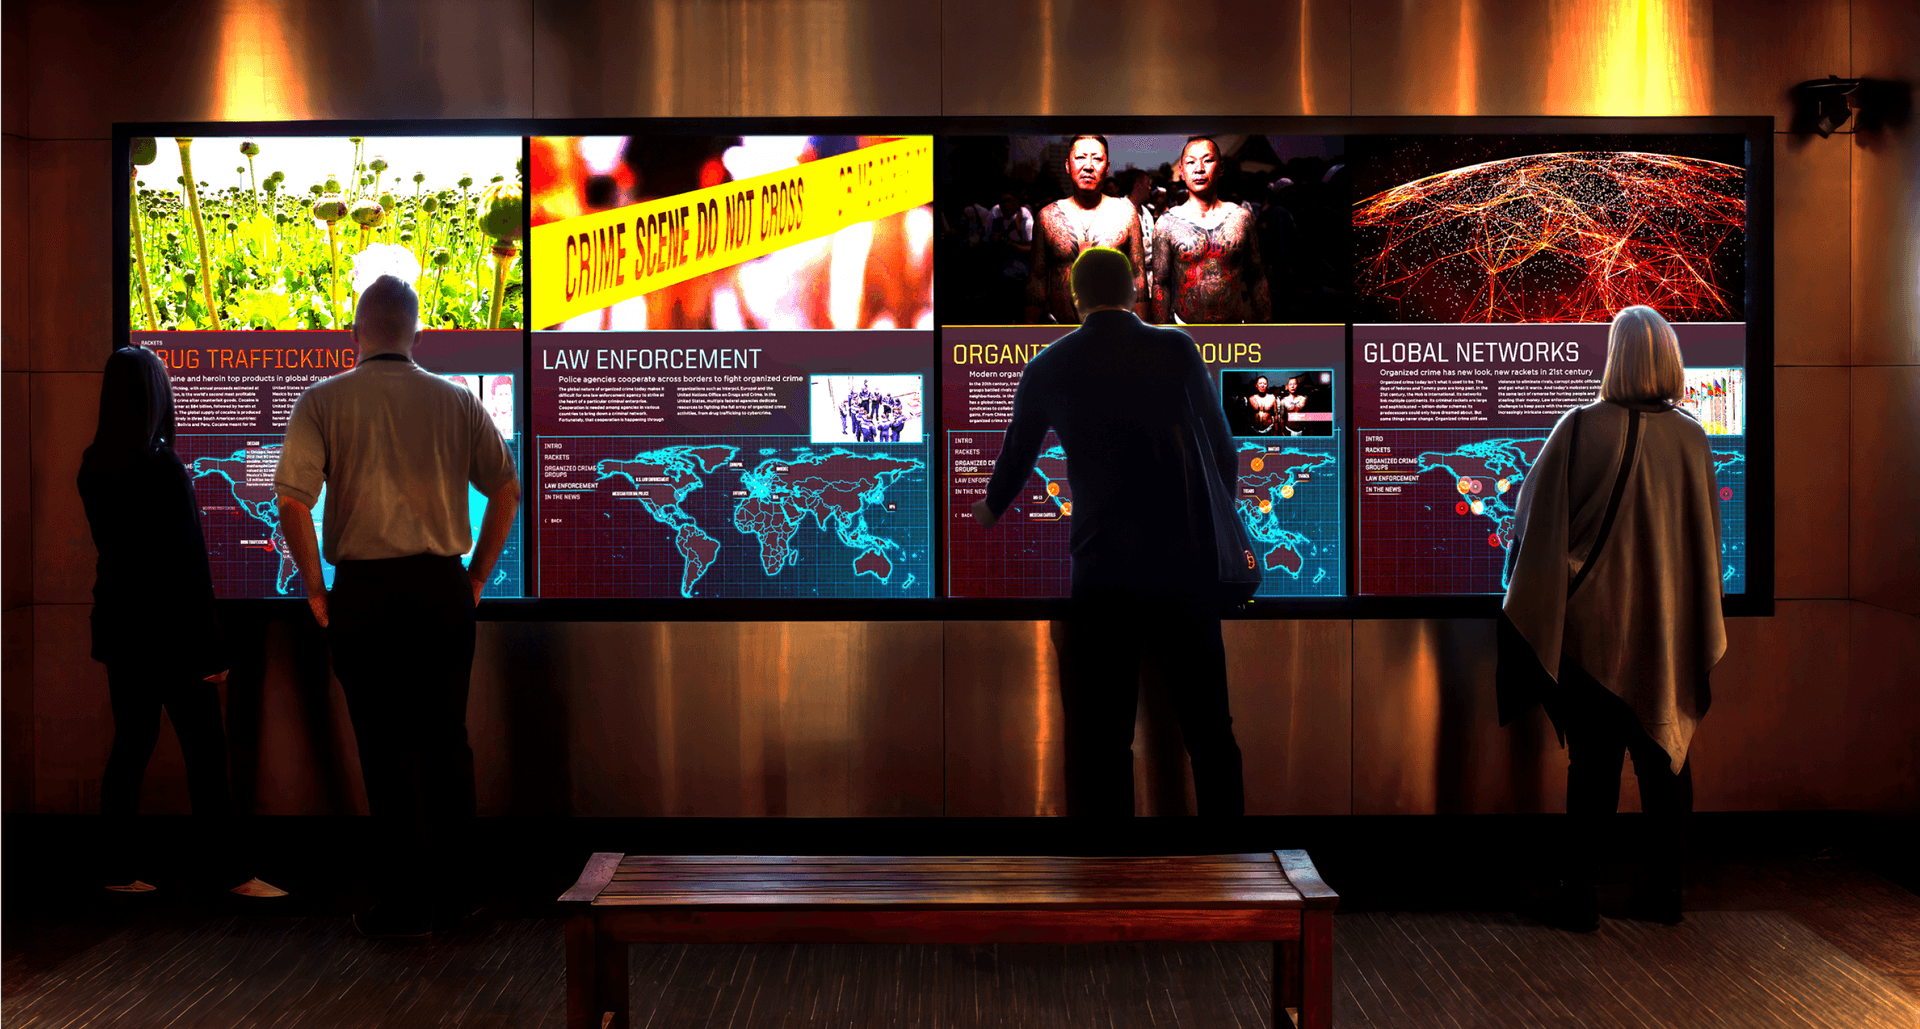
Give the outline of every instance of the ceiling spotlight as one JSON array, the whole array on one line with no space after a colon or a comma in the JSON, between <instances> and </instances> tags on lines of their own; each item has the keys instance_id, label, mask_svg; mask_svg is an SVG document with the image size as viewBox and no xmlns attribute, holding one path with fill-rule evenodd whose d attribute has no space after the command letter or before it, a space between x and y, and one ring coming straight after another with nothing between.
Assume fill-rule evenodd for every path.
<instances>
[{"instance_id":1,"label":"ceiling spotlight","mask_svg":"<svg viewBox=\"0 0 1920 1029\"><path fill-rule=\"evenodd\" d=\"M1861 79L1842 79L1831 75L1823 80L1808 80L1793 87L1788 93L1795 103L1791 131L1797 133L1815 132L1824 139L1845 125L1857 107L1857 100Z\"/></svg>"}]
</instances>

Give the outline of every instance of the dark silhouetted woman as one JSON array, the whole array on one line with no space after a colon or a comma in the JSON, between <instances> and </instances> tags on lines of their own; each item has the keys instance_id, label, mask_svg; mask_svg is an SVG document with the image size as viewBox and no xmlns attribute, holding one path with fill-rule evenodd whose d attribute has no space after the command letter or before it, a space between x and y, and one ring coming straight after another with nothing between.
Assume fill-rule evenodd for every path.
<instances>
[{"instance_id":1,"label":"dark silhouetted woman","mask_svg":"<svg viewBox=\"0 0 1920 1029\"><path fill-rule=\"evenodd\" d=\"M117 834L123 843L130 837L128 822L137 811L144 772L157 742L163 708L172 722L184 756L193 814L213 821L205 838L222 851L229 845L231 812L226 745L217 686L228 675L226 648L214 607L214 594L197 501L186 469L172 448L174 429L172 398L163 362L142 347L127 347L110 355L104 372L97 434L83 456L78 485L98 554L92 625L92 656L107 666L115 735L102 786L102 814L118 821ZM117 868L110 870L111 890L142 893L154 888ZM284 892L250 878L232 891L243 896L279 896ZM232 856L221 852L212 859L224 865ZM130 853L115 858L130 863Z\"/></svg>"},{"instance_id":2,"label":"dark silhouetted woman","mask_svg":"<svg viewBox=\"0 0 1920 1029\"><path fill-rule=\"evenodd\" d=\"M1500 633L1500 712L1503 725L1542 702L1568 748L1568 842L1563 885L1544 913L1548 922L1582 932L1597 927L1597 866L1618 805L1623 753L1631 755L1651 840L1629 909L1630 917L1670 924L1680 922L1685 823L1694 801L1687 747L1710 702L1708 674L1727 649L1721 612L1722 576L1717 483L1707 433L1678 403L1684 391L1684 370L1675 331L1654 309L1635 305L1614 317L1599 401L1564 414L1525 477L1517 501Z\"/></svg>"}]
</instances>

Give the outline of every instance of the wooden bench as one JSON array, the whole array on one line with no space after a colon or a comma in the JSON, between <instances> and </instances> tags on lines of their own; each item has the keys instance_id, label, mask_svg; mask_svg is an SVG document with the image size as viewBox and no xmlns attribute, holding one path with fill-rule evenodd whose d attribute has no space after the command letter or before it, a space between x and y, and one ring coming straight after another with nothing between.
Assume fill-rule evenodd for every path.
<instances>
[{"instance_id":1,"label":"wooden bench","mask_svg":"<svg viewBox=\"0 0 1920 1029\"><path fill-rule=\"evenodd\" d=\"M882 857L654 856L596 853L561 902L578 905L566 926L567 1024L572 1029L627 1028L630 943L1071 943L1123 941L1272 941L1274 945L1274 1026L1288 1026L1287 1006L1299 1010L1299 1026L1326 1029L1331 1023L1331 927L1338 896L1323 883L1305 851L1174 857Z\"/></svg>"}]
</instances>

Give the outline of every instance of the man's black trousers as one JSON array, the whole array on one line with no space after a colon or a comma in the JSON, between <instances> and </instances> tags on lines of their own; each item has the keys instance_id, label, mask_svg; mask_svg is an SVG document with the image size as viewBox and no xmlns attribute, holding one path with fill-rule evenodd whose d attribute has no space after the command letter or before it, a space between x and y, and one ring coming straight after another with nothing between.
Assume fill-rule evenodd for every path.
<instances>
[{"instance_id":1,"label":"man's black trousers","mask_svg":"<svg viewBox=\"0 0 1920 1029\"><path fill-rule=\"evenodd\" d=\"M1199 815L1236 816L1244 813L1242 758L1231 728L1224 648L1218 604L1192 597L1110 589L1089 589L1076 594L1072 603L1061 661L1067 814L1125 816L1134 814L1132 744L1142 660L1153 661L1164 679L1182 731L1192 770Z\"/></svg>"},{"instance_id":2,"label":"man's black trousers","mask_svg":"<svg viewBox=\"0 0 1920 1029\"><path fill-rule=\"evenodd\" d=\"M376 822L376 850L370 863L374 891L385 901L406 895L427 903L423 884L444 880L447 869L462 864L434 851L457 846L475 812L474 766L464 722L475 642L475 618L471 583L458 557L421 555L385 560L340 562L329 602L329 638L335 672L344 689L355 734L370 811Z\"/></svg>"}]
</instances>

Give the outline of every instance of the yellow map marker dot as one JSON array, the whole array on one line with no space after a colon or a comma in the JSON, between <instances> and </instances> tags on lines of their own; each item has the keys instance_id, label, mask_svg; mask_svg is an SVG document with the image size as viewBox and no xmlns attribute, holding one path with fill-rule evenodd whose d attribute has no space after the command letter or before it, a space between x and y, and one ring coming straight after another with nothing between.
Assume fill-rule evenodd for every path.
<instances>
[{"instance_id":1,"label":"yellow map marker dot","mask_svg":"<svg viewBox=\"0 0 1920 1029\"><path fill-rule=\"evenodd\" d=\"M1058 497L1060 490L1057 482L1049 482L1046 487L1048 495Z\"/></svg>"},{"instance_id":2,"label":"yellow map marker dot","mask_svg":"<svg viewBox=\"0 0 1920 1029\"><path fill-rule=\"evenodd\" d=\"M1291 483L1283 485L1279 492L1283 499L1291 499L1294 495L1294 486Z\"/></svg>"},{"instance_id":3,"label":"yellow map marker dot","mask_svg":"<svg viewBox=\"0 0 1920 1029\"><path fill-rule=\"evenodd\" d=\"M1271 500L1263 498L1259 503L1259 508L1262 514L1267 514L1271 512L1272 504Z\"/></svg>"},{"instance_id":4,"label":"yellow map marker dot","mask_svg":"<svg viewBox=\"0 0 1920 1029\"><path fill-rule=\"evenodd\" d=\"M1072 503L1069 499L1068 501L1062 501L1059 506L1062 516L1070 516L1072 512Z\"/></svg>"},{"instance_id":5,"label":"yellow map marker dot","mask_svg":"<svg viewBox=\"0 0 1920 1029\"><path fill-rule=\"evenodd\" d=\"M1483 513L1484 507L1484 503L1477 499L1470 502L1470 510L1475 515L1479 515Z\"/></svg>"},{"instance_id":6,"label":"yellow map marker dot","mask_svg":"<svg viewBox=\"0 0 1920 1029\"><path fill-rule=\"evenodd\" d=\"M1510 480L1506 478L1501 478L1496 481L1496 488L1499 493L1505 493L1510 489L1511 485Z\"/></svg>"},{"instance_id":7,"label":"yellow map marker dot","mask_svg":"<svg viewBox=\"0 0 1920 1029\"><path fill-rule=\"evenodd\" d=\"M1458 481L1456 485L1457 490L1462 494L1466 494L1470 492L1472 483L1469 478L1462 477Z\"/></svg>"},{"instance_id":8,"label":"yellow map marker dot","mask_svg":"<svg viewBox=\"0 0 1920 1029\"><path fill-rule=\"evenodd\" d=\"M1250 461L1250 470L1257 472L1262 471L1264 467L1264 458L1256 457Z\"/></svg>"}]
</instances>

